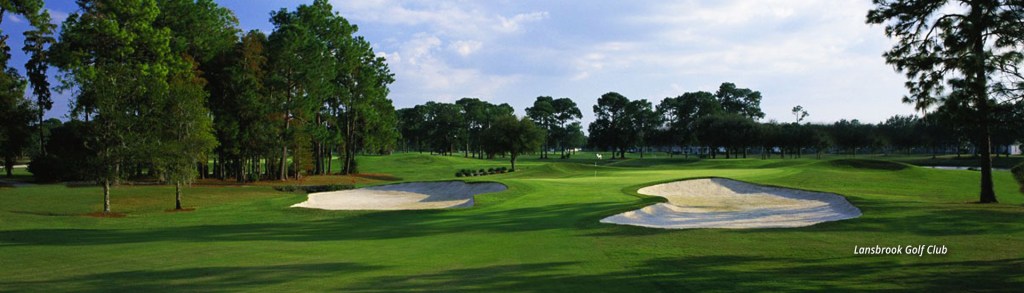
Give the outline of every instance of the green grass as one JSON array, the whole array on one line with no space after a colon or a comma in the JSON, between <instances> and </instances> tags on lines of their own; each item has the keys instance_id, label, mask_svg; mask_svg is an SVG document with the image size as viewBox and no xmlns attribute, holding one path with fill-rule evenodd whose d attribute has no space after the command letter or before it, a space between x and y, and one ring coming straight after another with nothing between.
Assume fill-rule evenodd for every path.
<instances>
[{"instance_id":1,"label":"green grass","mask_svg":"<svg viewBox=\"0 0 1024 293\"><path fill-rule=\"evenodd\" d=\"M418 289L436 291L642 291L825 290L907 290L918 291L1015 290L1024 286L1024 220L1021 194L1007 171L994 173L1000 204L982 205L967 203L977 199L978 172L938 170L872 160L757 159L701 160L660 157L638 160L593 160L593 154L581 154L570 160L522 158L520 172L464 178L468 181L499 181L511 187L508 191L478 196L475 208L452 210L372 212L323 211L287 208L305 198L301 193L274 192L270 186L197 187L186 190L185 202L194 212L166 213L173 204L173 188L163 186L119 187L113 190L113 210L127 214L126 218L95 218L80 215L100 210L101 191L94 187L70 188L52 185L0 189L0 291L389 291ZM840 193L864 211L860 218L793 229L724 230L720 229L666 230L599 224L598 219L660 201L634 193L637 188L657 182L718 175L757 183ZM358 163L363 172L392 174L405 180L452 180L457 169L507 166L505 159L481 160L413 154L362 157ZM898 256L853 255L853 246L946 245L948 255Z\"/></svg>"}]
</instances>

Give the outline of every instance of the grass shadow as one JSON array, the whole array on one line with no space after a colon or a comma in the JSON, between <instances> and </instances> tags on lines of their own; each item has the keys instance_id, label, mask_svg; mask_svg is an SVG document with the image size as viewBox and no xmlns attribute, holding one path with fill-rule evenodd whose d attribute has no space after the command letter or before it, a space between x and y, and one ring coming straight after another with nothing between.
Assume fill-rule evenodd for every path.
<instances>
[{"instance_id":1,"label":"grass shadow","mask_svg":"<svg viewBox=\"0 0 1024 293\"><path fill-rule=\"evenodd\" d=\"M1019 270L1024 263L1021 258L984 261L923 261L908 263L897 258L906 256L874 257L844 257L809 260L777 257L714 255L656 258L612 272L588 274L574 272L573 267L586 265L578 262L552 262L514 265L500 265L455 269L413 276L393 275L373 278L342 289L353 291L407 291L428 289L450 292L503 291L530 292L544 292L569 290L583 292L591 291L612 292L799 291L803 290L826 291L898 290L919 291L997 291L1014 290L1024 284L1020 279L1005 278L1007 272ZM949 268L959 268L954 273Z\"/></svg>"},{"instance_id":2,"label":"grass shadow","mask_svg":"<svg viewBox=\"0 0 1024 293\"><path fill-rule=\"evenodd\" d=\"M249 291L296 281L307 281L378 269L382 267L342 262L325 262L320 263L254 266L225 266L173 269L130 270L87 275L57 280L18 282L0 281L0 288L16 291L62 291L67 290L79 292L204 292ZM44 289L49 287L72 286L74 288L58 288Z\"/></svg>"}]
</instances>

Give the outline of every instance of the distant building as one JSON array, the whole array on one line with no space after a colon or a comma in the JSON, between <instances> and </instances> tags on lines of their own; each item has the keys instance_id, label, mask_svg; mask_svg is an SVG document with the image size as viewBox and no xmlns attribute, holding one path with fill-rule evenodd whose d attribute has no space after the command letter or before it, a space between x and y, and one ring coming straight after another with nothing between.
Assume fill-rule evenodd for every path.
<instances>
[{"instance_id":1,"label":"distant building","mask_svg":"<svg viewBox=\"0 0 1024 293\"><path fill-rule=\"evenodd\" d=\"M1021 145L1019 144L1012 144L1010 145L1000 145L994 146L995 152L1001 154L1019 155L1022 154Z\"/></svg>"}]
</instances>

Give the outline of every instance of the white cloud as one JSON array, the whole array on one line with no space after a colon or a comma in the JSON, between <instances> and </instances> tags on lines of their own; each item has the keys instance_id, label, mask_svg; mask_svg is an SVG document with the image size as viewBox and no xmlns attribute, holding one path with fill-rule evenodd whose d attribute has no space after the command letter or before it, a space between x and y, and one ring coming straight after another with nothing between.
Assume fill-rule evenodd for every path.
<instances>
[{"instance_id":1,"label":"white cloud","mask_svg":"<svg viewBox=\"0 0 1024 293\"><path fill-rule=\"evenodd\" d=\"M499 25L496 27L498 31L511 33L520 31L522 24L530 22L540 21L548 17L548 12L533 12L529 13L518 14L510 18L498 15Z\"/></svg>"},{"instance_id":2,"label":"white cloud","mask_svg":"<svg viewBox=\"0 0 1024 293\"><path fill-rule=\"evenodd\" d=\"M513 76L502 76L482 74L480 70L473 68L460 68L449 65L447 61L439 55L443 42L436 36L420 32L399 46L398 51L388 53L384 53L392 70L400 78L396 83L393 93L424 101L430 100L451 101L464 96L492 97L498 90L517 79Z\"/></svg>"},{"instance_id":3,"label":"white cloud","mask_svg":"<svg viewBox=\"0 0 1024 293\"><path fill-rule=\"evenodd\" d=\"M460 55L464 57L471 55L482 47L483 43L479 41L466 40L462 41L456 41L450 44L450 48Z\"/></svg>"},{"instance_id":4,"label":"white cloud","mask_svg":"<svg viewBox=\"0 0 1024 293\"><path fill-rule=\"evenodd\" d=\"M426 29L438 35L454 37L474 36L478 38L489 36L496 32L505 33L511 33L520 31L525 23L538 21L547 17L548 13L543 11L518 14L507 17L498 12L492 12L477 3L467 2L422 2L416 3L400 1L377 0L375 1L333 1L334 5L348 17L360 23L367 22L391 25L414 26L421 30Z\"/></svg>"},{"instance_id":5,"label":"white cloud","mask_svg":"<svg viewBox=\"0 0 1024 293\"><path fill-rule=\"evenodd\" d=\"M13 22L16 23L23 23L24 21L22 18L17 15L13 14L8 14L8 19Z\"/></svg>"},{"instance_id":6,"label":"white cloud","mask_svg":"<svg viewBox=\"0 0 1024 293\"><path fill-rule=\"evenodd\" d=\"M374 1L333 1L343 15L364 28L368 26L386 27L390 35L376 49L384 54L397 79L392 88L392 96L422 101L434 99L450 100L468 96L490 99L499 94L508 86L520 78L517 74L508 72L493 72L481 67L478 58L485 58L491 43L501 43L525 30L527 25L546 18L548 12L533 12L514 14L492 9L483 3L471 2L414 2L378 0Z\"/></svg>"}]
</instances>

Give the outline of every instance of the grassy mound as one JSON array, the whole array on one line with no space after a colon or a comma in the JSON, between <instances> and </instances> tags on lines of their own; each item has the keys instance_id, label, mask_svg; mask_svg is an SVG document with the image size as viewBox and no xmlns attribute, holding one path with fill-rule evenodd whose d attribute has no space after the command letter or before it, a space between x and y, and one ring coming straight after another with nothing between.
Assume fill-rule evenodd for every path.
<instances>
[{"instance_id":1,"label":"grassy mound","mask_svg":"<svg viewBox=\"0 0 1024 293\"><path fill-rule=\"evenodd\" d=\"M864 169L881 170L894 171L903 170L909 167L908 165L901 163L889 161L862 159L839 159L830 161L830 164L835 167L847 168Z\"/></svg>"}]
</instances>

